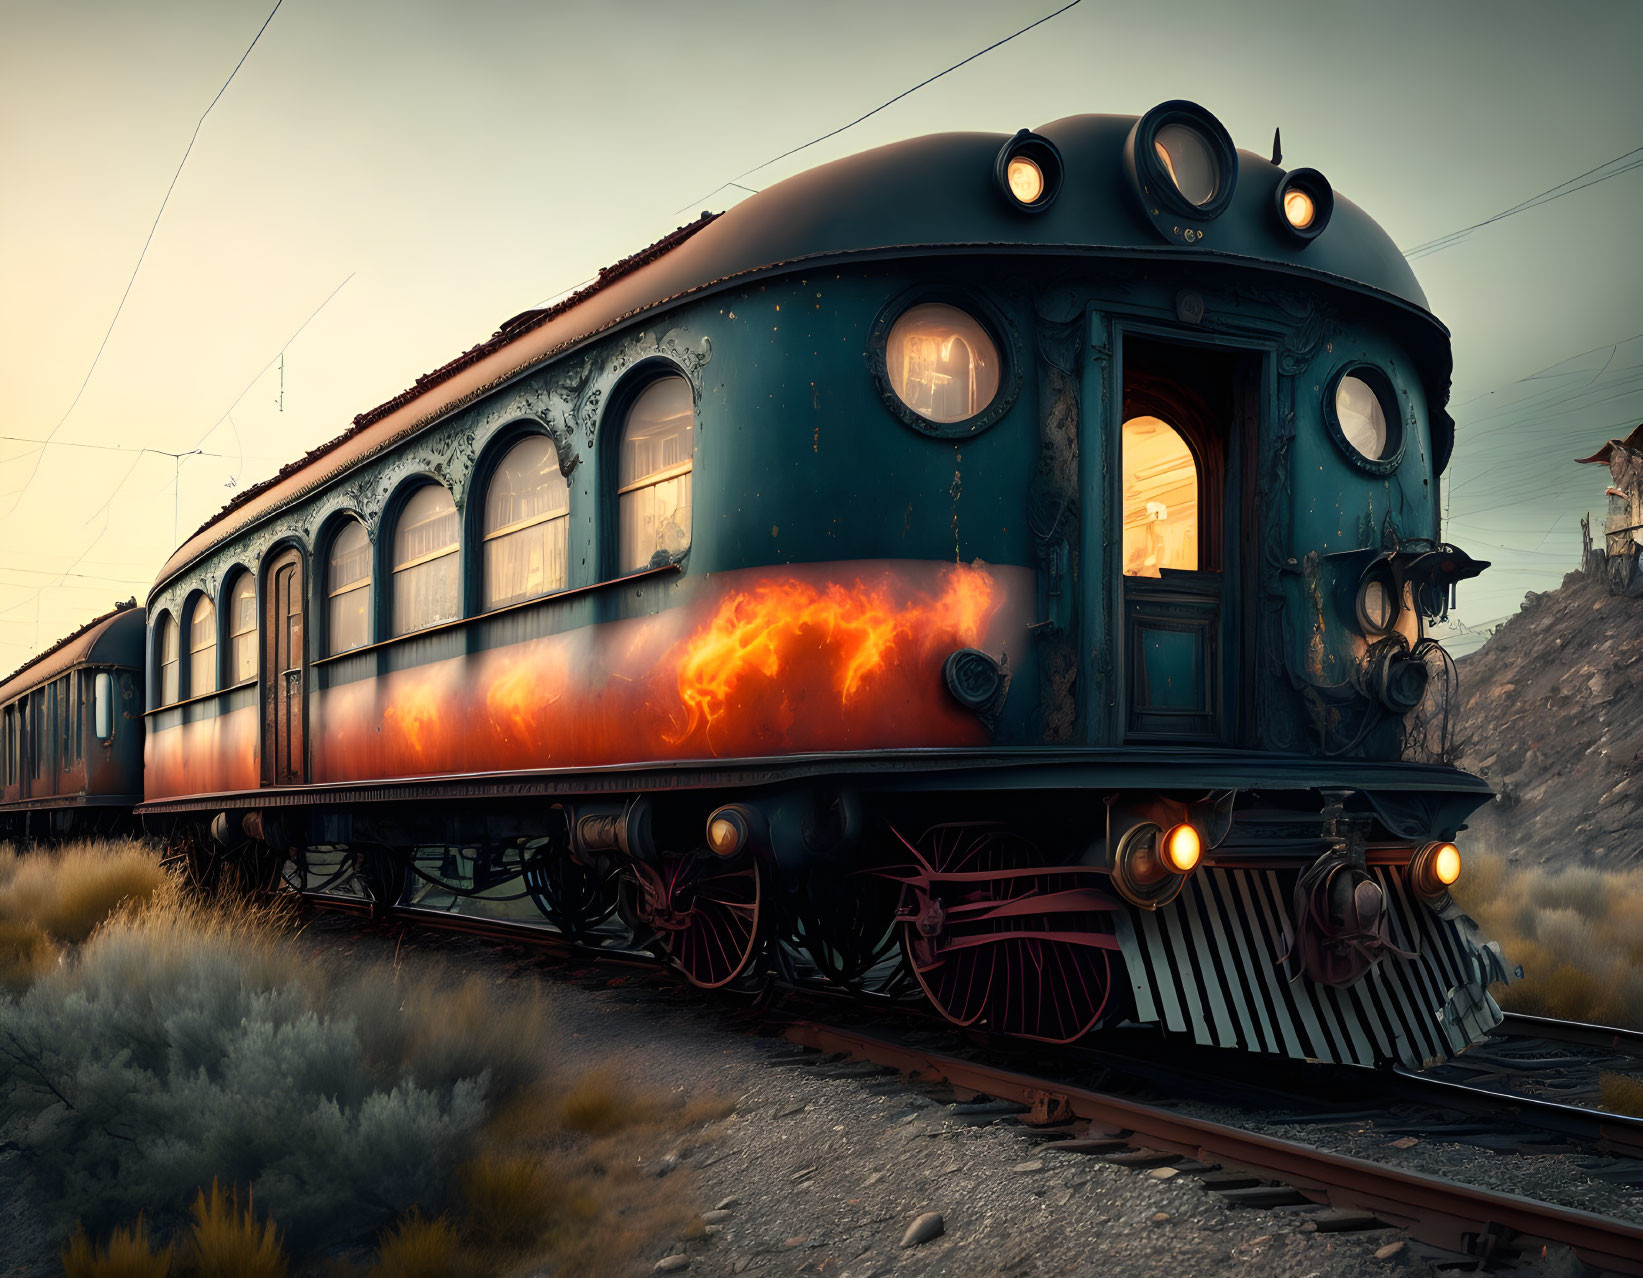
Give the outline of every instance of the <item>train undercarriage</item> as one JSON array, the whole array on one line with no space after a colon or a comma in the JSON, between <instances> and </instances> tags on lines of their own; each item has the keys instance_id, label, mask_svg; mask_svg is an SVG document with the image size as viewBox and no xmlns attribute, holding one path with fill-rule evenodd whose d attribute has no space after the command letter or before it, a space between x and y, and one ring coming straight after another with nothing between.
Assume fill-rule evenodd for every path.
<instances>
[{"instance_id":1,"label":"train undercarriage","mask_svg":"<svg viewBox=\"0 0 1643 1278\"><path fill-rule=\"evenodd\" d=\"M588 946L651 951L699 988L756 994L773 981L823 981L873 1001L924 999L953 1024L1054 1043L1072 1042L1106 1026L1148 1024L1203 1044L1363 1065L1429 1066L1467 1049L1501 1020L1487 986L1509 975L1497 948L1484 943L1442 886L1421 881L1423 849L1404 819L1441 810L1443 795L1402 807L1353 789L1106 790L864 786L814 778L785 786L478 799L426 794L384 801L147 814L147 818L205 879L231 873L245 881L472 928L487 923L546 929ZM1185 869L1171 866L1162 842L1189 825L1201 851Z\"/></svg>"}]
</instances>

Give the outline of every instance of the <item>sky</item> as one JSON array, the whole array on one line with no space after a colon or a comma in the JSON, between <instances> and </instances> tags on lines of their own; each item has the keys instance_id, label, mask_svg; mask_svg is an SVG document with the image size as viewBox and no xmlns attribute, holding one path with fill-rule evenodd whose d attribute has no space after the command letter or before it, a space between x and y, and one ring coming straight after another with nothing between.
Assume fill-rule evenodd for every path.
<instances>
[{"instance_id":1,"label":"sky","mask_svg":"<svg viewBox=\"0 0 1643 1278\"><path fill-rule=\"evenodd\" d=\"M268 17L271 0L0 0L0 673L122 599L143 596L173 546L230 498L493 331L503 319L563 293L696 215L747 198L728 178L855 118L1059 6L962 0L811 0L808 4L284 1L216 104L199 120ZM1264 153L1281 125L1286 164L1319 168L1407 249L1471 225L1643 145L1643 3L1495 0L1083 3L832 138L742 179L757 188L823 161L905 137L953 129L1010 132L1085 111L1137 114L1165 99L1189 97L1216 113L1241 147ZM1497 567L1462 588L1450 647L1463 653L1530 591L1551 588L1578 562L1580 514L1602 508L1605 471L1571 462L1643 420L1643 167L1488 226L1413 263L1434 311L1454 332L1457 447L1448 478L1446 536Z\"/></svg>"}]
</instances>

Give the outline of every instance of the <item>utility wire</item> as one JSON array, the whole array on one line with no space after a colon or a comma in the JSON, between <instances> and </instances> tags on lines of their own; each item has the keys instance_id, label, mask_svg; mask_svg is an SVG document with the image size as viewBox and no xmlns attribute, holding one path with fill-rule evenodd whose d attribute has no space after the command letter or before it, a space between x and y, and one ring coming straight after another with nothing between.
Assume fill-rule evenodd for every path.
<instances>
[{"instance_id":1,"label":"utility wire","mask_svg":"<svg viewBox=\"0 0 1643 1278\"><path fill-rule=\"evenodd\" d=\"M855 119L830 131L781 153L738 174L678 209L676 214L700 207L701 203L727 186L740 184L741 180L760 170L847 131L928 85L1077 6L1082 0L1071 0L1071 2L916 84Z\"/></svg>"},{"instance_id":2,"label":"utility wire","mask_svg":"<svg viewBox=\"0 0 1643 1278\"><path fill-rule=\"evenodd\" d=\"M154 219L114 314L90 365L71 403L48 434L33 468L21 488L13 490L17 496L1 518L9 516L21 502L24 494L36 477L45 445L50 444L79 403L104 352L131 291L169 200L207 116L223 95L253 50L284 1L277 0L273 8L229 75L199 118Z\"/></svg>"},{"instance_id":3,"label":"utility wire","mask_svg":"<svg viewBox=\"0 0 1643 1278\"><path fill-rule=\"evenodd\" d=\"M1512 207L1474 224L1402 251L1406 259L1413 260L1438 252L1453 245L1474 231L1498 221L1562 197L1643 166L1643 147L1639 147L1540 193ZM1601 172L1625 161L1624 166L1606 173Z\"/></svg>"},{"instance_id":4,"label":"utility wire","mask_svg":"<svg viewBox=\"0 0 1643 1278\"><path fill-rule=\"evenodd\" d=\"M215 432L279 357L342 290L355 275L352 271L310 314L286 340L262 368L255 374L221 416L196 442L196 449ZM87 518L87 524L100 515L104 518L102 526L78 557L64 570L53 575L59 579L58 584L85 560L107 532L109 511L115 499L135 472L145 453L161 453L170 456L178 455L164 450L144 448L139 450L132 463L103 504ZM53 583L48 583L35 589L34 594L13 605L0 609L0 616L13 612L33 601L37 601Z\"/></svg>"}]
</instances>

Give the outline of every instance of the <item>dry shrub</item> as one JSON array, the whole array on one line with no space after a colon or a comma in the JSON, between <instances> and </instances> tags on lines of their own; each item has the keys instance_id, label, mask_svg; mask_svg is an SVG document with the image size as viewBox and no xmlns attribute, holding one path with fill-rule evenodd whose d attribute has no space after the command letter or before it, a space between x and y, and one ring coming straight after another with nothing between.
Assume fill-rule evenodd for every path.
<instances>
[{"instance_id":1,"label":"dry shrub","mask_svg":"<svg viewBox=\"0 0 1643 1278\"><path fill-rule=\"evenodd\" d=\"M367 1271L368 1278L475 1278L485 1272L464 1246L460 1231L445 1217L427 1219L414 1209L409 1215L385 1232L379 1245L375 1264Z\"/></svg>"},{"instance_id":2,"label":"dry shrub","mask_svg":"<svg viewBox=\"0 0 1643 1278\"><path fill-rule=\"evenodd\" d=\"M245 1210L239 1211L237 1187L225 1195L214 1178L208 1196L202 1188L190 1210L193 1220L189 1251L189 1272L196 1278L286 1278L289 1266L272 1219L257 1222L249 1190Z\"/></svg>"},{"instance_id":3,"label":"dry shrub","mask_svg":"<svg viewBox=\"0 0 1643 1278\"><path fill-rule=\"evenodd\" d=\"M140 1214L131 1229L115 1229L105 1249L98 1250L92 1243L82 1228L77 1224L73 1235L61 1254L64 1278L167 1278L171 1272L173 1251L168 1247L156 1253L150 1245L143 1219Z\"/></svg>"},{"instance_id":4,"label":"dry shrub","mask_svg":"<svg viewBox=\"0 0 1643 1278\"><path fill-rule=\"evenodd\" d=\"M35 923L0 918L0 990L16 990L27 986L57 963L61 951Z\"/></svg>"},{"instance_id":5,"label":"dry shrub","mask_svg":"<svg viewBox=\"0 0 1643 1278\"><path fill-rule=\"evenodd\" d=\"M642 1093L627 1079L608 1067L589 1070L573 1084L560 1100L560 1117L564 1126L573 1131L596 1137L607 1136L626 1129L651 1123L667 1110L667 1098Z\"/></svg>"},{"instance_id":6,"label":"dry shrub","mask_svg":"<svg viewBox=\"0 0 1643 1278\"><path fill-rule=\"evenodd\" d=\"M1603 1109L1609 1112L1643 1118L1643 1080L1627 1075L1609 1071L1601 1071L1599 1080L1600 1086L1600 1104Z\"/></svg>"},{"instance_id":7,"label":"dry shrub","mask_svg":"<svg viewBox=\"0 0 1643 1278\"><path fill-rule=\"evenodd\" d=\"M1509 964L1522 964L1525 977L1497 993L1503 1006L1515 1012L1643 1029L1643 868L1610 873L1585 867L1555 869L1513 866L1488 850L1467 849L1465 870L1454 891L1459 904L1477 920L1486 938L1498 940Z\"/></svg>"},{"instance_id":8,"label":"dry shrub","mask_svg":"<svg viewBox=\"0 0 1643 1278\"><path fill-rule=\"evenodd\" d=\"M95 928L125 902L145 902L166 891L176 891L173 882L160 867L157 851L137 842L86 841L53 851L38 851L12 859L0 887L0 919L31 922L60 941L75 945L87 939Z\"/></svg>"}]
</instances>

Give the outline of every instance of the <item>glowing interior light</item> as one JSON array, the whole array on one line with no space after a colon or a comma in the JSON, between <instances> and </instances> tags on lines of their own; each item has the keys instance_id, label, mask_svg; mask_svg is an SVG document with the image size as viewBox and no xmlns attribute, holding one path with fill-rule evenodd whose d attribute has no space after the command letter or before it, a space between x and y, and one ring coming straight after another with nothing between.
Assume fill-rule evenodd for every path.
<instances>
[{"instance_id":1,"label":"glowing interior light","mask_svg":"<svg viewBox=\"0 0 1643 1278\"><path fill-rule=\"evenodd\" d=\"M1029 205L1038 201L1045 189L1043 173L1038 164L1025 156L1016 156L1009 160L1007 168L1007 180L1012 195L1023 204Z\"/></svg>"},{"instance_id":2,"label":"glowing interior light","mask_svg":"<svg viewBox=\"0 0 1643 1278\"><path fill-rule=\"evenodd\" d=\"M1432 870L1435 878L1446 887L1452 885L1457 881L1461 871L1461 859L1459 851L1454 844L1445 843L1435 850L1432 857Z\"/></svg>"},{"instance_id":3,"label":"glowing interior light","mask_svg":"<svg viewBox=\"0 0 1643 1278\"><path fill-rule=\"evenodd\" d=\"M1304 230L1312 224L1316 215L1314 200L1304 191L1298 188L1292 188L1284 194L1283 205L1285 216L1291 226L1298 230Z\"/></svg>"},{"instance_id":4,"label":"glowing interior light","mask_svg":"<svg viewBox=\"0 0 1643 1278\"><path fill-rule=\"evenodd\" d=\"M1164 855L1171 868L1178 874L1188 873L1198 864L1202 849L1202 841L1198 831L1190 824L1183 823L1174 826L1164 838Z\"/></svg>"}]
</instances>

